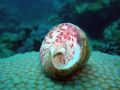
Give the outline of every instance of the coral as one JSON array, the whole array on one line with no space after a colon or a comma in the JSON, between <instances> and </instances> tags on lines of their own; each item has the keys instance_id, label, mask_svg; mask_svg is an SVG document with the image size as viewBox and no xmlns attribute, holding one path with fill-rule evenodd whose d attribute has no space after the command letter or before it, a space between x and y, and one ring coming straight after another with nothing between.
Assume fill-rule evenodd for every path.
<instances>
[{"instance_id":1,"label":"coral","mask_svg":"<svg viewBox=\"0 0 120 90\"><path fill-rule=\"evenodd\" d=\"M8 29L7 32L1 33L0 40L0 45L1 43L3 47L4 45L4 48L0 48L1 54L2 54L0 58L2 57L13 55L13 54L8 53L10 54L8 55L7 54L6 50L7 52L7 50L15 53L23 53L29 51L35 50L38 51L43 40L48 31L53 25L51 24L47 25L46 23L41 24L35 24L37 23L32 24L28 24L30 25L22 24L18 26L16 26L15 32L14 30L12 31L11 29L10 33ZM4 50L4 55L3 53Z\"/></svg>"},{"instance_id":2,"label":"coral","mask_svg":"<svg viewBox=\"0 0 120 90\"><path fill-rule=\"evenodd\" d=\"M23 52L35 50L38 51L43 40L45 36L53 25L49 24L49 25L44 23L42 24L37 24L33 25L32 23L31 27L24 25L26 26L22 26L18 27L20 28L20 31L25 31L27 35L26 34L26 38L23 42L23 46L19 47L17 51L18 52L22 52L23 54Z\"/></svg>"},{"instance_id":3,"label":"coral","mask_svg":"<svg viewBox=\"0 0 120 90\"><path fill-rule=\"evenodd\" d=\"M3 43L7 43L11 42L12 43L16 42L21 39L25 38L25 34L24 36L25 32L20 32L19 34L7 32L3 33L0 37L0 42Z\"/></svg>"},{"instance_id":4,"label":"coral","mask_svg":"<svg viewBox=\"0 0 120 90\"><path fill-rule=\"evenodd\" d=\"M16 51L21 44L22 46L22 42L25 38L25 32L15 33L6 32L4 33L0 36L0 51L1 55L0 53L0 58L5 57L11 56L12 55L16 53Z\"/></svg>"},{"instance_id":5,"label":"coral","mask_svg":"<svg viewBox=\"0 0 120 90\"><path fill-rule=\"evenodd\" d=\"M11 47L11 46L3 44L0 43L0 58L7 57L8 57L15 54L16 53L12 50L8 48L10 47ZM7 48L7 46L8 46L8 47Z\"/></svg>"},{"instance_id":6,"label":"coral","mask_svg":"<svg viewBox=\"0 0 120 90\"><path fill-rule=\"evenodd\" d=\"M70 0L66 0L66 1L63 7L59 12L58 15L59 18L62 18L62 21L65 22L70 22L75 24L79 26L84 29L88 33L91 38L95 38L100 39L102 36L102 32L106 26L118 18L119 18L120 14L119 12L118 14L120 7L119 8L120 4L120 1L118 0L96 0L98 1L93 0L87 1L89 0L74 0L74 2L73 2Z\"/></svg>"},{"instance_id":7,"label":"coral","mask_svg":"<svg viewBox=\"0 0 120 90\"><path fill-rule=\"evenodd\" d=\"M61 81L52 79L47 76L46 75L43 71L41 65L40 66L39 53L37 52L31 52L23 54L18 54L14 56L7 58L0 59L0 89L3 90L69 90L80 90L78 89L87 90L119 90L120 88L120 56L115 55L111 55L103 53L97 51L93 51L90 58L88 61L87 65L78 73L71 78L67 80L63 80Z\"/></svg>"},{"instance_id":8,"label":"coral","mask_svg":"<svg viewBox=\"0 0 120 90\"><path fill-rule=\"evenodd\" d=\"M104 29L103 36L105 40L106 41L108 41L106 42L112 41L116 43L120 43L120 19L117 20L110 24Z\"/></svg>"},{"instance_id":9,"label":"coral","mask_svg":"<svg viewBox=\"0 0 120 90\"><path fill-rule=\"evenodd\" d=\"M119 48L120 45L113 42L106 42L103 40L91 40L91 45L94 51L95 50L99 50L99 51L111 54L115 54L120 55L120 46Z\"/></svg>"},{"instance_id":10,"label":"coral","mask_svg":"<svg viewBox=\"0 0 120 90\"><path fill-rule=\"evenodd\" d=\"M117 20L110 24L104 29L103 34L103 39L101 40L92 40L91 44L94 50L100 50L100 51L112 54L116 54L120 55L120 19Z\"/></svg>"},{"instance_id":11,"label":"coral","mask_svg":"<svg viewBox=\"0 0 120 90\"><path fill-rule=\"evenodd\" d=\"M95 39L100 39L103 35L102 31L110 24L114 21L116 21L120 16L119 9L120 11L120 0L88 0L59 0L53 1L55 0L43 2L44 1L38 1L32 2L32 0L28 3L26 0L24 3L21 1L16 1L12 0L17 4L12 6L8 5L9 4L8 0L3 4L4 0L2 0L0 4L0 35L1 35L5 32L7 32L14 33L13 37L16 37L16 40L10 41L8 40L7 46L5 41L2 41L1 46L5 48L5 52L4 49L0 48L1 51L4 51L4 55L1 52L1 56L6 56L7 55L6 51L9 50L7 51L18 53L18 52L22 53L27 51L31 51L35 50L38 51L42 41L48 31L52 27L60 23L67 22L69 22L75 24L84 30L88 34L90 38ZM111 41L112 47L106 49L106 47L111 46L107 42L107 46L105 45L106 43L103 45L104 42L101 42L100 48L95 46L97 50L108 52L115 53L119 54L119 50L118 45L120 45L113 42L117 42L117 37L113 38L114 37L110 37L109 41ZM15 35L19 36L19 32L21 32L25 33L23 37L26 37L23 39L21 39ZM108 39L108 32L109 31L105 30L106 34L104 37L106 42ZM45 7L47 2L51 8L49 8ZM113 47L117 48L117 51L112 49ZM9 3L12 5L12 1ZM115 32L113 30L114 34L116 36ZM105 46L103 49L101 47ZM110 40L110 39L114 39L115 40ZM36 2L38 4L34 4ZM29 24L28 26L25 24ZM25 27L21 26L24 25ZM119 34L119 31L115 31L118 32ZM32 10L32 15L31 13ZM119 37L118 40L119 42ZM2 38L0 41L1 42Z\"/></svg>"}]
</instances>

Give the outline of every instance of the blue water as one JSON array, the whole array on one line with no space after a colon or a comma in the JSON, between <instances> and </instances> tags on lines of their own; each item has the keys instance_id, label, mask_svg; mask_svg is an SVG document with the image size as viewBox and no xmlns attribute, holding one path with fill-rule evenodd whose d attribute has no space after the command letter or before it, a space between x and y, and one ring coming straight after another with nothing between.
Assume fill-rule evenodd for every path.
<instances>
[{"instance_id":1,"label":"blue water","mask_svg":"<svg viewBox=\"0 0 120 90\"><path fill-rule=\"evenodd\" d=\"M39 51L39 48L45 36L50 30L50 29L59 24L65 22L73 23L81 28L85 31L89 38L90 43L93 50L97 50L108 53L112 54L116 54L120 55L120 42L118 41L120 38L120 23L119 25L120 19L120 12L119 14L120 6L120 1L118 0L113 0L115 1L109 0L104 0L100 1L92 0L0 0L0 54L1 52L0 58L5 57L13 55L17 53L21 53L31 51ZM11 53L6 53L9 51Z\"/></svg>"},{"instance_id":2,"label":"blue water","mask_svg":"<svg viewBox=\"0 0 120 90\"><path fill-rule=\"evenodd\" d=\"M22 0L1 0L1 4L11 11L18 15L22 21L26 22L24 21L33 22L30 20L34 20L32 21L36 20L41 19L41 18L47 16L45 17L49 16L46 14L53 12L54 10L53 5L53 1L55 0L45 0L47 1L40 0L24 0L26 1Z\"/></svg>"}]
</instances>

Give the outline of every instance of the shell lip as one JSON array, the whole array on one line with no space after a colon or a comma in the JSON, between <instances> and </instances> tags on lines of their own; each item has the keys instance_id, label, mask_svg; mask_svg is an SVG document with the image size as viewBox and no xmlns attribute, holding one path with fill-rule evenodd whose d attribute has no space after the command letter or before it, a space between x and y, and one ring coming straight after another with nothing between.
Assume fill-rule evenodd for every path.
<instances>
[{"instance_id":1,"label":"shell lip","mask_svg":"<svg viewBox=\"0 0 120 90\"><path fill-rule=\"evenodd\" d=\"M75 54L71 60L66 63L65 62L67 61L61 61L61 63L58 61L60 60L56 60L59 58L64 58L65 57L64 54L65 53L59 52L53 56L52 57L52 62L55 68L59 70L67 70L71 68L74 68L77 62L78 64L81 60L81 55L80 57L81 54L80 47L78 44L75 49ZM57 59L56 58L56 57L59 57Z\"/></svg>"}]
</instances>

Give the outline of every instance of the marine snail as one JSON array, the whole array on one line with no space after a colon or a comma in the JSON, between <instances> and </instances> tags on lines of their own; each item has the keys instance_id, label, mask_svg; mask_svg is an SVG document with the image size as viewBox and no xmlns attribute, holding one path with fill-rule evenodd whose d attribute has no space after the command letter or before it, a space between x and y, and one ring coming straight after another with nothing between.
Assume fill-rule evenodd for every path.
<instances>
[{"instance_id":1,"label":"marine snail","mask_svg":"<svg viewBox=\"0 0 120 90\"><path fill-rule=\"evenodd\" d=\"M63 78L68 76L76 72L85 64L88 59L90 51L89 45L88 43L88 39L85 33L77 26L73 24L69 23L63 23L56 26L52 29L50 31L44 39L40 48L40 58L41 64L45 72L50 76L54 78Z\"/></svg>"}]
</instances>

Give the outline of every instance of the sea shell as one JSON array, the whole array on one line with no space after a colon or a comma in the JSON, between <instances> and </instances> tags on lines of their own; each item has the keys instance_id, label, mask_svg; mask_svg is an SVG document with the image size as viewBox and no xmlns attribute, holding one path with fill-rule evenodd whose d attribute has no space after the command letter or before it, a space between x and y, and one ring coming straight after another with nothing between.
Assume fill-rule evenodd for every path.
<instances>
[{"instance_id":1,"label":"sea shell","mask_svg":"<svg viewBox=\"0 0 120 90\"><path fill-rule=\"evenodd\" d=\"M40 51L40 58L41 64L45 72L50 76L54 78L63 78L72 74L76 72L80 69L80 67L84 65L88 59L90 51L89 45L88 43L88 39L86 35L80 28L73 24L69 23L63 23L56 26L51 30L50 31L44 39L41 46Z\"/></svg>"}]
</instances>

